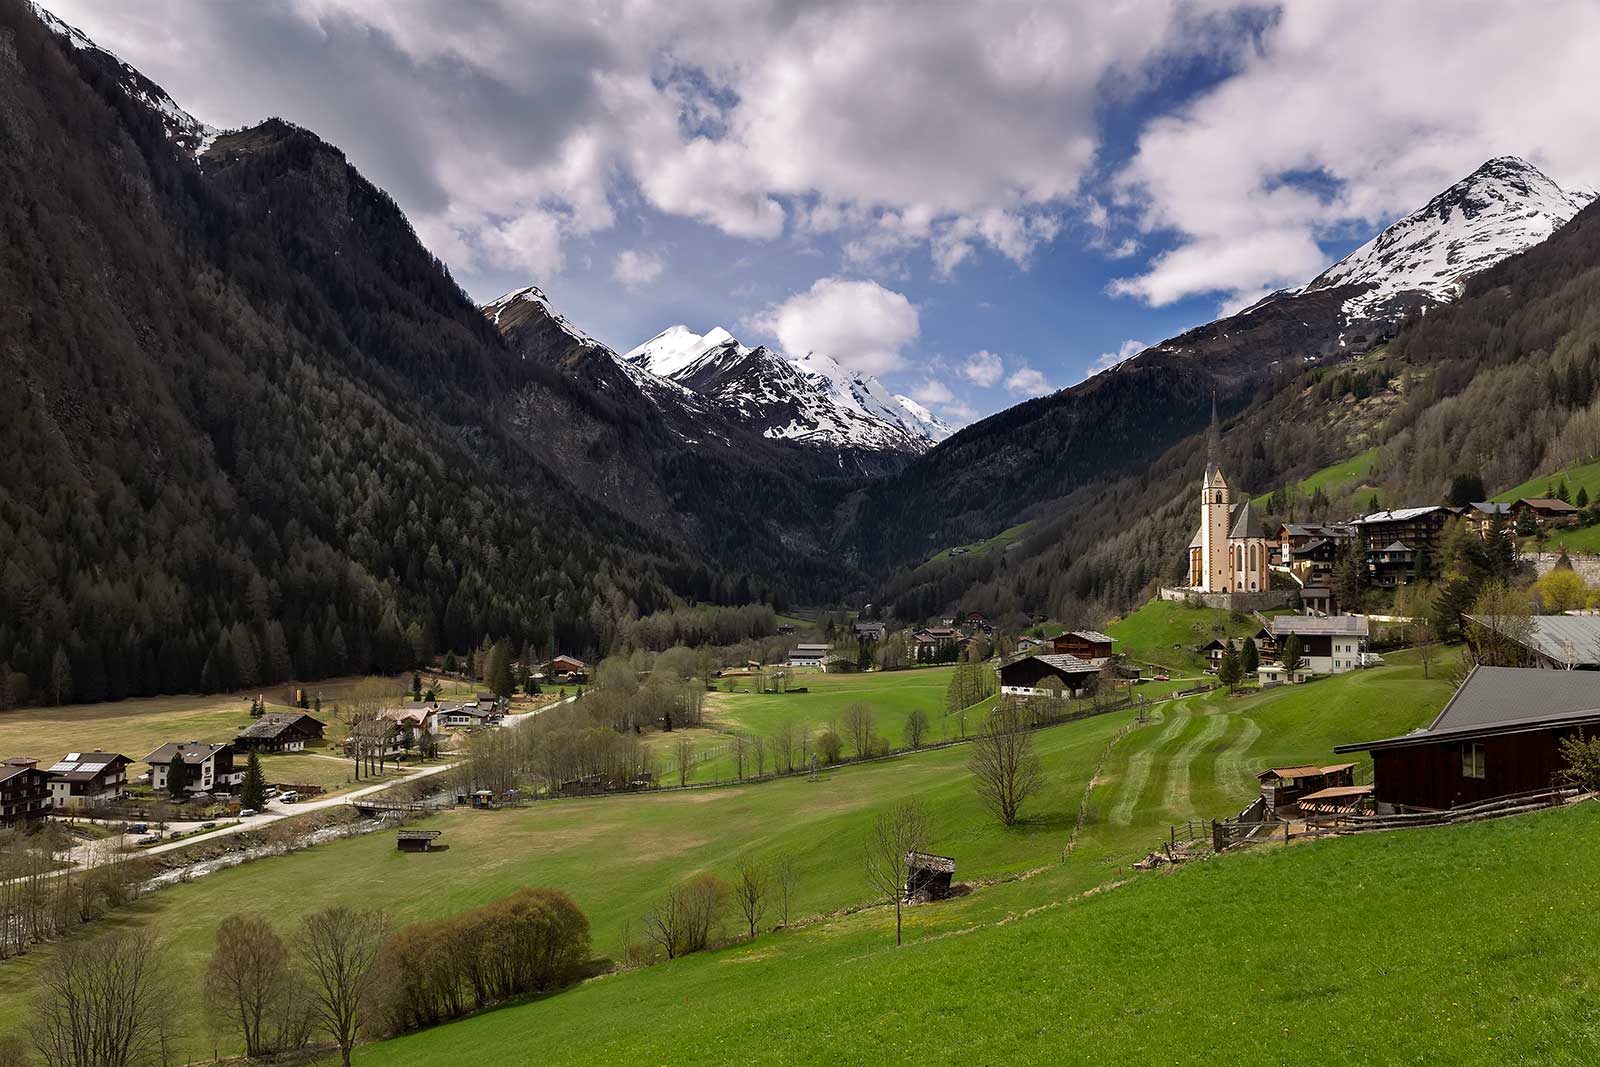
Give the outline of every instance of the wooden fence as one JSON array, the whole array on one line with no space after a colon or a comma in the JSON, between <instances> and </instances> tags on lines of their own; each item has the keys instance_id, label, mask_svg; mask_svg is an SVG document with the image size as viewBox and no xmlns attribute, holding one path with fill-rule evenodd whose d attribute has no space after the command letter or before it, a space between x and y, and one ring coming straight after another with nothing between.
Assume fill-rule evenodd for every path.
<instances>
[{"instance_id":1,"label":"wooden fence","mask_svg":"<svg viewBox=\"0 0 1600 1067\"><path fill-rule=\"evenodd\" d=\"M1452 825L1515 815L1560 806L1587 795L1575 788L1551 788L1499 798L1442 811L1400 813L1383 815L1356 810L1289 821L1267 815L1260 799L1234 818L1212 822L1213 847L1218 853L1237 846L1289 841L1297 838Z\"/></svg>"}]
</instances>

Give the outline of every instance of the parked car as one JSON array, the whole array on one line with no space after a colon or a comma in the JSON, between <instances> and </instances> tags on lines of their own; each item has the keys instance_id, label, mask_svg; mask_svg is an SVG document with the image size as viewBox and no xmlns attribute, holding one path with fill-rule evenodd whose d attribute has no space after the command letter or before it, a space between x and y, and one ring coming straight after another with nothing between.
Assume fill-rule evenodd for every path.
<instances>
[{"instance_id":1,"label":"parked car","mask_svg":"<svg viewBox=\"0 0 1600 1067\"><path fill-rule=\"evenodd\" d=\"M208 830L216 828L217 824L215 821L206 821L201 824L201 829Z\"/></svg>"},{"instance_id":2,"label":"parked car","mask_svg":"<svg viewBox=\"0 0 1600 1067\"><path fill-rule=\"evenodd\" d=\"M279 791L274 787L269 787L263 792L264 797L269 799L278 795Z\"/></svg>"},{"instance_id":3,"label":"parked car","mask_svg":"<svg viewBox=\"0 0 1600 1067\"><path fill-rule=\"evenodd\" d=\"M282 803L290 803L298 800L298 792L290 790L281 794L278 798Z\"/></svg>"},{"instance_id":4,"label":"parked car","mask_svg":"<svg viewBox=\"0 0 1600 1067\"><path fill-rule=\"evenodd\" d=\"M147 823L131 823L126 827L126 832L130 834L144 834L149 832L149 827Z\"/></svg>"},{"instance_id":5,"label":"parked car","mask_svg":"<svg viewBox=\"0 0 1600 1067\"><path fill-rule=\"evenodd\" d=\"M248 818L260 814L257 810L252 808L242 809L239 814L240 818Z\"/></svg>"},{"instance_id":6,"label":"parked car","mask_svg":"<svg viewBox=\"0 0 1600 1067\"><path fill-rule=\"evenodd\" d=\"M1167 674L1156 674L1153 679L1154 681L1163 682L1171 680Z\"/></svg>"},{"instance_id":7,"label":"parked car","mask_svg":"<svg viewBox=\"0 0 1600 1067\"><path fill-rule=\"evenodd\" d=\"M136 844L143 845L150 845L160 842L160 835L145 835L137 840Z\"/></svg>"}]
</instances>

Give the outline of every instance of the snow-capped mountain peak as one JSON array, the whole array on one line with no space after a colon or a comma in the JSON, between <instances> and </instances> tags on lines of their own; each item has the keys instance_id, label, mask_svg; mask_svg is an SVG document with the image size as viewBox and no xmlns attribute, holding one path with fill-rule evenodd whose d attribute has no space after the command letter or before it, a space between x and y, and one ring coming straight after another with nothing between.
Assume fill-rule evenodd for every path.
<instances>
[{"instance_id":1,"label":"snow-capped mountain peak","mask_svg":"<svg viewBox=\"0 0 1600 1067\"><path fill-rule=\"evenodd\" d=\"M1425 206L1396 222L1313 280L1303 291L1310 292L1345 285L1363 285L1369 288L1345 303L1346 320L1368 318L1405 293L1430 302L1446 302L1458 296L1466 278L1546 239L1593 199L1593 193L1566 191L1532 164L1514 155L1493 158L1430 200Z\"/></svg>"},{"instance_id":2,"label":"snow-capped mountain peak","mask_svg":"<svg viewBox=\"0 0 1600 1067\"><path fill-rule=\"evenodd\" d=\"M604 348L602 344L587 335L554 309L546 295L536 286L532 285L506 293L481 309L497 327L509 328L528 318L541 316L549 320L554 326L574 340L587 347Z\"/></svg>"},{"instance_id":3,"label":"snow-capped mountain peak","mask_svg":"<svg viewBox=\"0 0 1600 1067\"><path fill-rule=\"evenodd\" d=\"M791 359L762 346L748 347L720 325L702 335L683 325L674 325L623 355L622 362L678 383L733 412L745 423L756 426L768 437L809 441L836 447L920 452L953 433L953 429L919 406L914 409L885 389L876 378L847 370L835 360L818 352Z\"/></svg>"}]
</instances>

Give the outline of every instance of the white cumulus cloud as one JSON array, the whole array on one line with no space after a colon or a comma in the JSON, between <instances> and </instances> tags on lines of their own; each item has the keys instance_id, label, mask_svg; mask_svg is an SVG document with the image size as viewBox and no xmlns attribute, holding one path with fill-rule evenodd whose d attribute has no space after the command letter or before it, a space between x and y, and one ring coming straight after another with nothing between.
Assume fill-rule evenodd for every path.
<instances>
[{"instance_id":1,"label":"white cumulus cloud","mask_svg":"<svg viewBox=\"0 0 1600 1067\"><path fill-rule=\"evenodd\" d=\"M1026 365L1017 368L1006 380L1006 388L1016 394L1030 397L1046 395L1054 390L1042 372Z\"/></svg>"},{"instance_id":2,"label":"white cumulus cloud","mask_svg":"<svg viewBox=\"0 0 1600 1067\"><path fill-rule=\"evenodd\" d=\"M945 406L951 404L955 398L951 390L942 382L936 379L929 379L911 390L911 397L919 403L928 406Z\"/></svg>"},{"instance_id":3,"label":"white cumulus cloud","mask_svg":"<svg viewBox=\"0 0 1600 1067\"><path fill-rule=\"evenodd\" d=\"M968 356L961 369L962 376L980 387L988 388L996 384L1003 375L1003 365L1001 357L986 350L981 350Z\"/></svg>"},{"instance_id":4,"label":"white cumulus cloud","mask_svg":"<svg viewBox=\"0 0 1600 1067\"><path fill-rule=\"evenodd\" d=\"M1369 234L1373 228L1425 204L1430 197L1495 155L1514 154L1529 159L1564 185L1593 184L1600 175L1600 110L1594 107L1593 41L1600 39L1600 5L1584 0L1508 5L1495 0L1461 0L1445 19L1427 4L1283 3L1253 50L1239 54L1238 71L1211 89L1144 126L1135 153L1115 178L1122 204L1136 211L1143 231L1174 235L1175 246L1111 288L1158 306L1198 294L1216 294L1225 308L1236 308L1273 289L1306 282L1328 264L1320 240Z\"/></svg>"},{"instance_id":5,"label":"white cumulus cloud","mask_svg":"<svg viewBox=\"0 0 1600 1067\"><path fill-rule=\"evenodd\" d=\"M817 280L810 288L764 310L749 321L751 326L776 338L783 351L794 357L814 352L830 358L848 368L868 374L882 374L904 366L903 350L920 335L919 312L904 295L873 282L830 277Z\"/></svg>"},{"instance_id":6,"label":"white cumulus cloud","mask_svg":"<svg viewBox=\"0 0 1600 1067\"><path fill-rule=\"evenodd\" d=\"M635 249L627 249L618 254L613 266L612 277L629 289L637 288L653 281L662 274L664 263L660 256L643 250Z\"/></svg>"}]
</instances>

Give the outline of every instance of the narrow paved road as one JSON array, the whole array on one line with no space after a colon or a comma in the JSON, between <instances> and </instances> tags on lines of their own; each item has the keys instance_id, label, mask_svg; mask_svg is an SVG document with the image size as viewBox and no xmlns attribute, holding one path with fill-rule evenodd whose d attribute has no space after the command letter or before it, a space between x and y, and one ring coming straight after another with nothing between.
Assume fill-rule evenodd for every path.
<instances>
[{"instance_id":1,"label":"narrow paved road","mask_svg":"<svg viewBox=\"0 0 1600 1067\"><path fill-rule=\"evenodd\" d=\"M138 855L155 855L218 839L229 835L260 828L289 817L347 804L352 801L384 790L447 772L460 764L459 760L422 768L403 777L386 779L372 785L318 799L286 805L275 799L268 801L267 808L258 814L204 833L152 846L138 851ZM89 863L99 849L131 845L137 835L124 835L119 838L110 838L78 845L57 857L67 859L77 867ZM502 722L502 728L514 727L554 707L578 699L574 696L525 712L506 716Z\"/></svg>"}]
</instances>

